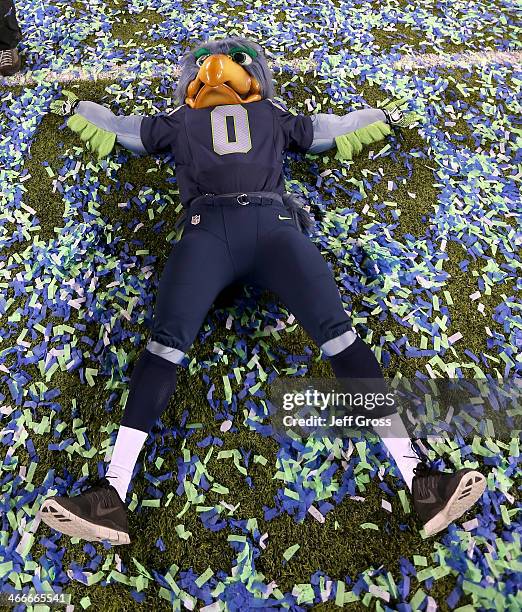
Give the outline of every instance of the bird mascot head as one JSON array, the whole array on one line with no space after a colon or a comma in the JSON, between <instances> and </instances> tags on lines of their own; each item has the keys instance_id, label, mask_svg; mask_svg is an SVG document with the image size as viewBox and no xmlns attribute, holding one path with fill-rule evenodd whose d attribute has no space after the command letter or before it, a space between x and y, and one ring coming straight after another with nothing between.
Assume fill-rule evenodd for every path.
<instances>
[{"instance_id":1,"label":"bird mascot head","mask_svg":"<svg viewBox=\"0 0 522 612\"><path fill-rule=\"evenodd\" d=\"M272 73L268 66L263 50L257 43L240 37L229 38L206 41L185 54L181 61L181 70L175 94L176 102L181 105L186 104L193 109L199 109L221 105L250 103L275 97L275 93ZM284 193L283 202L291 214L298 228L305 233L309 233L313 225L311 218L303 207L306 203L296 194Z\"/></svg>"},{"instance_id":2,"label":"bird mascot head","mask_svg":"<svg viewBox=\"0 0 522 612\"><path fill-rule=\"evenodd\" d=\"M274 91L271 72L268 66L262 48L257 44L241 37L232 37L223 39L204 42L186 54L181 61L181 71L176 92L176 97L179 104L186 104L192 108L197 109L218 105L250 103L273 97Z\"/></svg>"}]
</instances>

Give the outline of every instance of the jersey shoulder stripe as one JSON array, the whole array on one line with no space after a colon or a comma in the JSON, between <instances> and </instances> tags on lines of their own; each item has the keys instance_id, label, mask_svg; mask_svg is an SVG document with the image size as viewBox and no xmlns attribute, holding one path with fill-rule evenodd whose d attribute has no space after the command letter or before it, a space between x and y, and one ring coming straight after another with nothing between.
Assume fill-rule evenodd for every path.
<instances>
[{"instance_id":1,"label":"jersey shoulder stripe","mask_svg":"<svg viewBox=\"0 0 522 612\"><path fill-rule=\"evenodd\" d=\"M168 115L172 115L187 105L183 104L174 109L168 113Z\"/></svg>"},{"instance_id":2,"label":"jersey shoulder stripe","mask_svg":"<svg viewBox=\"0 0 522 612\"><path fill-rule=\"evenodd\" d=\"M288 112L287 109L286 109L280 105L274 102L272 99L268 98L267 99L270 103L271 101L271 104L280 110L284 112Z\"/></svg>"}]
</instances>

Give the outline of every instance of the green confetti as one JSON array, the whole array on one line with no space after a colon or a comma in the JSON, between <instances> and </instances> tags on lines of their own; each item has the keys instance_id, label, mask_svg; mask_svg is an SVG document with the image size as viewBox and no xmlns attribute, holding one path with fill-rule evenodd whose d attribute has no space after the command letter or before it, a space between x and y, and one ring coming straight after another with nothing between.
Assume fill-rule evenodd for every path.
<instances>
[{"instance_id":1,"label":"green confetti","mask_svg":"<svg viewBox=\"0 0 522 612\"><path fill-rule=\"evenodd\" d=\"M161 501L160 499L146 499L142 501L142 506L147 507L160 507Z\"/></svg>"},{"instance_id":2,"label":"green confetti","mask_svg":"<svg viewBox=\"0 0 522 612\"><path fill-rule=\"evenodd\" d=\"M284 551L283 556L287 562L288 561L295 555L295 554L300 548L300 544L296 544L291 546Z\"/></svg>"},{"instance_id":3,"label":"green confetti","mask_svg":"<svg viewBox=\"0 0 522 612\"><path fill-rule=\"evenodd\" d=\"M343 607L344 605L344 601L345 583L342 581L338 580L337 583L336 595L335 600L335 605L339 607Z\"/></svg>"},{"instance_id":4,"label":"green confetti","mask_svg":"<svg viewBox=\"0 0 522 612\"><path fill-rule=\"evenodd\" d=\"M300 497L298 493L287 488L284 489L284 494L285 496L295 500L299 500L301 498Z\"/></svg>"},{"instance_id":5,"label":"green confetti","mask_svg":"<svg viewBox=\"0 0 522 612\"><path fill-rule=\"evenodd\" d=\"M306 604L310 604L314 602L315 594L313 588L311 584L298 584L293 588L297 595L297 605Z\"/></svg>"},{"instance_id":6,"label":"green confetti","mask_svg":"<svg viewBox=\"0 0 522 612\"><path fill-rule=\"evenodd\" d=\"M195 580L195 584L200 588L215 574L209 566L205 571L199 578Z\"/></svg>"},{"instance_id":7,"label":"green confetti","mask_svg":"<svg viewBox=\"0 0 522 612\"><path fill-rule=\"evenodd\" d=\"M183 524L180 524L176 525L175 530L178 536L179 537L184 540L187 540L192 536L192 532L186 530L184 525Z\"/></svg>"},{"instance_id":8,"label":"green confetti","mask_svg":"<svg viewBox=\"0 0 522 612\"><path fill-rule=\"evenodd\" d=\"M414 595L410 602L410 604L413 610L418 610L420 607L421 603L425 600L426 596L426 595L422 589L418 589Z\"/></svg>"},{"instance_id":9,"label":"green confetti","mask_svg":"<svg viewBox=\"0 0 522 612\"><path fill-rule=\"evenodd\" d=\"M230 402L232 397L232 391L230 383L228 376L223 376L223 381L225 394L225 398L227 402Z\"/></svg>"},{"instance_id":10,"label":"green confetti","mask_svg":"<svg viewBox=\"0 0 522 612\"><path fill-rule=\"evenodd\" d=\"M13 568L13 563L12 561L8 561L6 562L0 563L0 578L2 578L11 572Z\"/></svg>"},{"instance_id":11,"label":"green confetti","mask_svg":"<svg viewBox=\"0 0 522 612\"><path fill-rule=\"evenodd\" d=\"M405 514L409 514L411 509L410 510L410 506L408 496L405 490L399 490L398 493L399 498Z\"/></svg>"}]
</instances>

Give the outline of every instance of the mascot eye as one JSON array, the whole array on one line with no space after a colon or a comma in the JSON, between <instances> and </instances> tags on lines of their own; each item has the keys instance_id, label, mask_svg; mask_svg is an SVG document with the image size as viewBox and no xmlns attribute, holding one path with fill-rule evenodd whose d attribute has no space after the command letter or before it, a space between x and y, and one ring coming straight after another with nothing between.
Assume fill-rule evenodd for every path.
<instances>
[{"instance_id":1,"label":"mascot eye","mask_svg":"<svg viewBox=\"0 0 522 612\"><path fill-rule=\"evenodd\" d=\"M234 52L231 57L237 63L241 65L248 65L252 63L252 58L247 53L241 52Z\"/></svg>"},{"instance_id":2,"label":"mascot eye","mask_svg":"<svg viewBox=\"0 0 522 612\"><path fill-rule=\"evenodd\" d=\"M196 65L199 67L201 67L206 59L210 56L208 55L204 55L199 57L195 60Z\"/></svg>"}]
</instances>

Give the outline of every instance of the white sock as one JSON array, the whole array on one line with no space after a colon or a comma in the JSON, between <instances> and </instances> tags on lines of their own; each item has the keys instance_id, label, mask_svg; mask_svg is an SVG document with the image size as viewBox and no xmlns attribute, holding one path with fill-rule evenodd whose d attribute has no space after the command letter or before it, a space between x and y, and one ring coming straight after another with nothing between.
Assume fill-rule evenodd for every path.
<instances>
[{"instance_id":1,"label":"white sock","mask_svg":"<svg viewBox=\"0 0 522 612\"><path fill-rule=\"evenodd\" d=\"M149 434L140 430L124 426L120 426L117 436L111 460L106 476L109 480L110 484L115 487L122 501L125 502L128 488L132 475L133 470L140 452L147 437Z\"/></svg>"},{"instance_id":2,"label":"white sock","mask_svg":"<svg viewBox=\"0 0 522 612\"><path fill-rule=\"evenodd\" d=\"M415 454L411 446L409 435L398 413L390 416L392 423L391 427L373 427L386 447L389 455L393 458L408 488L411 493L414 474L413 469L419 464L420 460ZM386 437L392 435L394 437Z\"/></svg>"}]
</instances>

